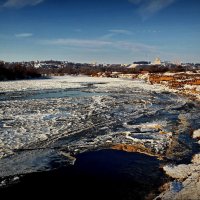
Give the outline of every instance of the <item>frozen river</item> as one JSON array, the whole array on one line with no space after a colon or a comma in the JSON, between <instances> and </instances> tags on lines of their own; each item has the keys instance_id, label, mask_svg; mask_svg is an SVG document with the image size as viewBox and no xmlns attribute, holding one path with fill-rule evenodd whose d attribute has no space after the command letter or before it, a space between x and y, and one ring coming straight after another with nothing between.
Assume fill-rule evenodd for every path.
<instances>
[{"instance_id":1,"label":"frozen river","mask_svg":"<svg viewBox=\"0 0 200 200\"><path fill-rule=\"evenodd\" d=\"M88 151L109 148L120 148L137 147L138 151L150 155L156 156L163 160L177 163L186 162L189 157L197 150L194 142L190 135L191 131L200 128L200 108L198 104L185 97L178 96L169 92L165 87L150 85L141 80L133 80L85 77L66 77L39 80L0 82L0 163L1 168L0 173L0 177L13 176L38 171L45 171L64 163L74 164L77 155ZM52 166L52 162L58 163Z\"/></svg>"}]
</instances>

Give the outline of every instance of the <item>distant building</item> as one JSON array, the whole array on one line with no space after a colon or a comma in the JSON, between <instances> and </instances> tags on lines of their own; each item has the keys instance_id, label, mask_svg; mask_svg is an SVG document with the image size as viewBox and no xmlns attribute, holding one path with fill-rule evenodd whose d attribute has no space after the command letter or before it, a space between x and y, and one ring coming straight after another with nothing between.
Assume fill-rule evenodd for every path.
<instances>
[{"instance_id":1,"label":"distant building","mask_svg":"<svg viewBox=\"0 0 200 200\"><path fill-rule=\"evenodd\" d=\"M150 65L149 64L151 63L147 61L136 61L138 62L133 62L133 64L132 64L127 68L134 68L138 66Z\"/></svg>"},{"instance_id":2,"label":"distant building","mask_svg":"<svg viewBox=\"0 0 200 200\"><path fill-rule=\"evenodd\" d=\"M121 64L121 67L126 67L130 65L131 64Z\"/></svg>"},{"instance_id":3,"label":"distant building","mask_svg":"<svg viewBox=\"0 0 200 200\"><path fill-rule=\"evenodd\" d=\"M138 62L133 62L133 64L142 65L147 65L151 63L147 61L136 61Z\"/></svg>"},{"instance_id":4,"label":"distant building","mask_svg":"<svg viewBox=\"0 0 200 200\"><path fill-rule=\"evenodd\" d=\"M155 65L161 65L161 61L159 57L157 57L152 64Z\"/></svg>"},{"instance_id":5,"label":"distant building","mask_svg":"<svg viewBox=\"0 0 200 200\"><path fill-rule=\"evenodd\" d=\"M94 61L90 64L95 67L96 65L97 67L97 62L95 61Z\"/></svg>"},{"instance_id":6,"label":"distant building","mask_svg":"<svg viewBox=\"0 0 200 200\"><path fill-rule=\"evenodd\" d=\"M35 61L34 64L35 69L36 68L40 68L41 67L41 63L39 61Z\"/></svg>"}]
</instances>

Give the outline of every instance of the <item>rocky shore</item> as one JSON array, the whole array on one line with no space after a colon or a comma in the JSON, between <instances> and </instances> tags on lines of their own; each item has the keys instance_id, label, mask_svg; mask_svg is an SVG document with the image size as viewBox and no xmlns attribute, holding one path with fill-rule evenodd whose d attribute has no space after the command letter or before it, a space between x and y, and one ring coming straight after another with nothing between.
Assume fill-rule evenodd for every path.
<instances>
[{"instance_id":1,"label":"rocky shore","mask_svg":"<svg viewBox=\"0 0 200 200\"><path fill-rule=\"evenodd\" d=\"M189 199L193 200L200 199L200 154L198 153L194 155L191 161L192 162L188 164L172 165L167 165L163 167L164 172L169 176L173 178L173 181L168 184L168 188L157 197L156 196L155 200L164 199L162 200L174 199L179 200L179 199L183 200L187 200ZM200 129L193 131L193 138L198 139L198 143L200 143L199 138L200 140Z\"/></svg>"},{"instance_id":2,"label":"rocky shore","mask_svg":"<svg viewBox=\"0 0 200 200\"><path fill-rule=\"evenodd\" d=\"M191 130L191 137L194 138L198 149L197 151L190 160L188 164L181 164L177 165L173 164L166 165L162 168L166 174L174 180L166 185L162 188L165 188L163 192L157 197L154 199L159 200L159 199L166 200L170 199L185 200L191 199L193 200L200 199L200 157L199 150L200 140L200 129ZM162 74L149 74L146 78L145 76L146 81L152 84L164 85L172 92L187 96L195 101L199 102L200 98L200 73L164 73ZM199 128L199 119L196 123L195 128Z\"/></svg>"}]
</instances>

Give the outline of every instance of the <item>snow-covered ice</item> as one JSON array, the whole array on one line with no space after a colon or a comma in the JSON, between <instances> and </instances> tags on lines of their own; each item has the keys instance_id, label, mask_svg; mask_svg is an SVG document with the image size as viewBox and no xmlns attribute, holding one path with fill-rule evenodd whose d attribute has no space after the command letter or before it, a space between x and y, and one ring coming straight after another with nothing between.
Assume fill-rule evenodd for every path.
<instances>
[{"instance_id":1,"label":"snow-covered ice","mask_svg":"<svg viewBox=\"0 0 200 200\"><path fill-rule=\"evenodd\" d=\"M156 86L146 83L142 80L119 79L113 78L98 78L83 76L66 76L62 77L55 77L49 79L14 81L0 82L0 96L20 94L21 95L30 95L31 92L44 91L48 90L48 92L59 90L59 91L70 90L85 91L91 95L60 98L50 98L30 99L24 99L4 100L0 101L0 158L4 157L19 149L28 147L34 144L45 141L51 141L53 137L56 139L62 136L69 135L78 131L85 130L96 127L96 128L109 127L109 124L122 125L116 132L118 139L113 140L109 137L105 139L115 143L122 142L128 138L136 142L141 141L148 146L149 141L151 146L155 151L163 150L170 142L173 131L172 124L179 120L176 109L183 107L188 102L185 98L170 94L169 96L168 91L164 86ZM106 135L113 134L115 131L108 129ZM128 135L122 133L128 131Z\"/></svg>"}]
</instances>

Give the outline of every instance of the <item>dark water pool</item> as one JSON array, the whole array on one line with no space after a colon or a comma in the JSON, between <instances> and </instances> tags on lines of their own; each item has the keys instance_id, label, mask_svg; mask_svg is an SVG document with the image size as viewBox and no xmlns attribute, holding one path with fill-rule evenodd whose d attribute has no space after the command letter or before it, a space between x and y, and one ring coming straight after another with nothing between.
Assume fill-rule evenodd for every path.
<instances>
[{"instance_id":1,"label":"dark water pool","mask_svg":"<svg viewBox=\"0 0 200 200\"><path fill-rule=\"evenodd\" d=\"M36 198L41 196L50 197L53 195L67 199L144 199L151 192L156 193L158 188L165 180L165 176L159 167L160 161L153 157L138 153L131 153L115 150L101 150L97 151L88 152L77 155L77 159L74 165L57 169L52 171L29 174L23 177L19 183L0 190L0 194L8 196L15 193L15 197L25 197L25 191L32 197Z\"/></svg>"}]
</instances>

